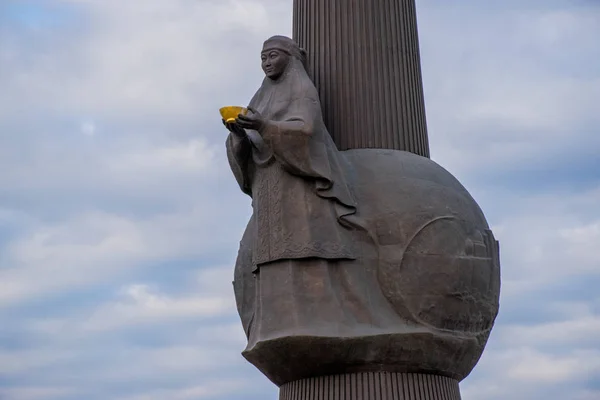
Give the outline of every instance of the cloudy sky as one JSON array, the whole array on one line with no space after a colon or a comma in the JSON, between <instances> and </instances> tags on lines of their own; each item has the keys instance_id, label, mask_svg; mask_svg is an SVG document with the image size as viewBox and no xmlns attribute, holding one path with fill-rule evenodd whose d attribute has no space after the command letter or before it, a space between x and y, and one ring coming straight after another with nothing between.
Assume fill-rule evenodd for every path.
<instances>
[{"instance_id":1,"label":"cloudy sky","mask_svg":"<svg viewBox=\"0 0 600 400\"><path fill-rule=\"evenodd\" d=\"M249 199L240 193L227 166L224 151L225 134L217 110L224 104L246 104L261 80L259 52L263 40L273 34L291 34L291 0L0 0L0 400L111 400L276 399L277 389L239 355L245 344L233 301L231 283L237 246L250 211ZM500 317L480 364L461 385L464 400L600 400L600 45L600 2L596 0L533 0L477 1L417 0L425 90L432 158L457 176L482 206L502 246L503 287Z\"/></svg>"}]
</instances>

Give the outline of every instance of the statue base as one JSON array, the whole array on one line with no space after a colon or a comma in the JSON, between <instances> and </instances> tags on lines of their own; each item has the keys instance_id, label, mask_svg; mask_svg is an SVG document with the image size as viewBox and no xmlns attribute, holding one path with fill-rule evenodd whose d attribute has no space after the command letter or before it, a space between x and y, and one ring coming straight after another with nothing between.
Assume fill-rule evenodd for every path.
<instances>
[{"instance_id":1,"label":"statue base","mask_svg":"<svg viewBox=\"0 0 600 400\"><path fill-rule=\"evenodd\" d=\"M379 372L364 372L358 373L326 376L304 379L288 383L281 386L279 400L461 400L458 380L436 375L409 373Z\"/></svg>"}]
</instances>

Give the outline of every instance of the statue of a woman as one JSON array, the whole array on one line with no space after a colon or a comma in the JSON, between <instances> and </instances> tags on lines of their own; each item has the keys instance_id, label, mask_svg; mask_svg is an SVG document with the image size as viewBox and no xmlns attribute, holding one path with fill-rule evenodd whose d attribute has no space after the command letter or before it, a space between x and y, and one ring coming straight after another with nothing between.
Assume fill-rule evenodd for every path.
<instances>
[{"instance_id":1,"label":"statue of a woman","mask_svg":"<svg viewBox=\"0 0 600 400\"><path fill-rule=\"evenodd\" d=\"M342 313L344 299L335 288L348 280L334 274L344 274L339 264L357 259L361 250L356 242L352 217L356 212L355 201L344 176L344 162L324 124L317 91L305 68L305 54L291 38L275 36L265 41L261 56L265 79L248 106L249 115L239 115L235 123L225 123L230 132L226 144L230 166L243 192L252 197L253 214L242 240L236 267L235 288L238 307L251 349L257 342L292 332L296 335L315 333L319 325L329 334L339 333L335 328L332 333L325 322Z\"/></svg>"}]
</instances>

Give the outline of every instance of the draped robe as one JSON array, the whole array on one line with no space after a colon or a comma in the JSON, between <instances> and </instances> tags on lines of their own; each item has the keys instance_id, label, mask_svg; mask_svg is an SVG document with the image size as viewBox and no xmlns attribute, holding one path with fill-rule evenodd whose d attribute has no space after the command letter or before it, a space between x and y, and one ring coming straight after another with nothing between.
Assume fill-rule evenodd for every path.
<instances>
[{"instance_id":1,"label":"draped robe","mask_svg":"<svg viewBox=\"0 0 600 400\"><path fill-rule=\"evenodd\" d=\"M276 80L265 78L262 85L249 104L264 117L266 123L260 131L246 130L247 136L243 138L231 132L226 143L228 159L233 173L243 192L252 197L253 217L253 230L252 261L254 270L263 264L278 260L311 258L334 259L357 259L352 236L352 227L347 217L356 212L355 201L343 174L342 160L324 124L317 92L300 61L290 56L290 62L281 77Z\"/></svg>"}]
</instances>

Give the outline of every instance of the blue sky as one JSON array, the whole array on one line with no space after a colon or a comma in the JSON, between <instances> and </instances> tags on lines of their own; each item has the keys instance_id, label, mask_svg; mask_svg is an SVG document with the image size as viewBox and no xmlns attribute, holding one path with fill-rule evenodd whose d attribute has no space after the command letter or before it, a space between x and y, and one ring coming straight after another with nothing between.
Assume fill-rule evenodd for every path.
<instances>
[{"instance_id":1,"label":"blue sky","mask_svg":"<svg viewBox=\"0 0 600 400\"><path fill-rule=\"evenodd\" d=\"M50 0L28 1L2 0L0 7L0 353L0 400L127 400L252 399L276 398L277 389L239 355L246 342L236 314L231 285L237 246L250 211L249 199L240 193L228 169L224 151L225 133L217 109L225 104L246 104L260 83L259 51L263 40L274 34L291 34L291 1L243 0ZM600 46L600 2L523 0L502 2L418 0L418 11L426 101L432 158L458 177L482 206L501 244L503 280L500 317L479 365L461 385L464 400L596 400L600 398L600 206Z\"/></svg>"}]
</instances>

